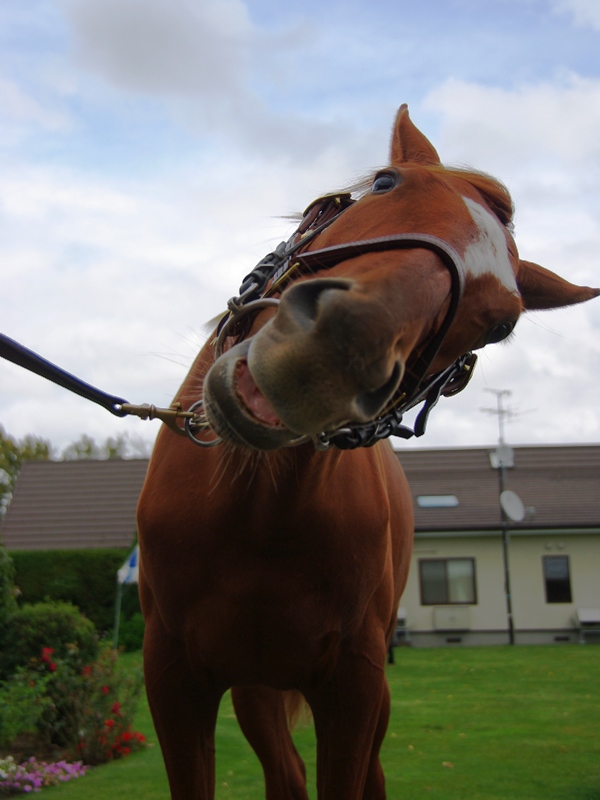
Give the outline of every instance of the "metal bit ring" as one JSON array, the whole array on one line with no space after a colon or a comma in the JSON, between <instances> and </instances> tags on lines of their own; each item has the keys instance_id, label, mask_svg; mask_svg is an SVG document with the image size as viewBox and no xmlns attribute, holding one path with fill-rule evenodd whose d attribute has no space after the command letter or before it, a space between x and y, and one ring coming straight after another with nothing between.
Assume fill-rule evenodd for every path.
<instances>
[{"instance_id":1,"label":"metal bit ring","mask_svg":"<svg viewBox=\"0 0 600 800\"><path fill-rule=\"evenodd\" d=\"M195 421L190 417L186 418L184 422L185 431L189 439L195 444L202 447L207 448L213 447L220 444L223 440L219 437L209 440L201 440L195 436L195 432L208 430L212 431L203 411L203 400L201 399L191 406L187 411L195 414L196 418L200 418L200 422Z\"/></svg>"}]
</instances>

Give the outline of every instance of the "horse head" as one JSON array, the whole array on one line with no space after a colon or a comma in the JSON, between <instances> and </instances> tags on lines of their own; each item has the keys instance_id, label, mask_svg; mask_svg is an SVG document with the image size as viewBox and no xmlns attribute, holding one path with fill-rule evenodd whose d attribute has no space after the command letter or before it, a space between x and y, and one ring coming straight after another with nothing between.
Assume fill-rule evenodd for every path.
<instances>
[{"instance_id":1,"label":"horse head","mask_svg":"<svg viewBox=\"0 0 600 800\"><path fill-rule=\"evenodd\" d=\"M276 276L270 279L271 308L260 308L248 332L229 339L204 381L204 404L210 426L220 437L242 447L269 450L291 442L372 420L406 397L412 403L423 398L425 387L471 351L508 338L524 310L564 307L596 297L600 290L577 286L533 263L520 259L512 233L512 201L504 185L479 172L445 168L430 141L411 123L406 106L400 107L393 131L389 166L375 173L356 202L343 196L322 199L308 209L297 234L289 242L283 281ZM341 207L329 220L332 201Z\"/></svg>"}]
</instances>

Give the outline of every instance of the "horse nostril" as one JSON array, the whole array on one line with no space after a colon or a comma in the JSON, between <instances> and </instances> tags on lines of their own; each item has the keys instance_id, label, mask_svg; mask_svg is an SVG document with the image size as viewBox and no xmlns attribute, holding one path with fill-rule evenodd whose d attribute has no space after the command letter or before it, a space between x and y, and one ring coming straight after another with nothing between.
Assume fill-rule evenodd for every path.
<instances>
[{"instance_id":1,"label":"horse nostril","mask_svg":"<svg viewBox=\"0 0 600 800\"><path fill-rule=\"evenodd\" d=\"M368 420L373 419L385 406L394 394L400 383L403 373L403 368L399 362L396 362L392 371L390 378L380 387L372 391L364 392L360 394L355 398L354 403L356 409L361 419Z\"/></svg>"},{"instance_id":2,"label":"horse nostril","mask_svg":"<svg viewBox=\"0 0 600 800\"><path fill-rule=\"evenodd\" d=\"M278 316L282 316L282 312L298 325L305 330L310 328L319 315L319 309L325 293L334 290L350 290L353 285L352 281L344 279L324 278L305 281L295 284L285 291L282 297L281 304Z\"/></svg>"}]
</instances>

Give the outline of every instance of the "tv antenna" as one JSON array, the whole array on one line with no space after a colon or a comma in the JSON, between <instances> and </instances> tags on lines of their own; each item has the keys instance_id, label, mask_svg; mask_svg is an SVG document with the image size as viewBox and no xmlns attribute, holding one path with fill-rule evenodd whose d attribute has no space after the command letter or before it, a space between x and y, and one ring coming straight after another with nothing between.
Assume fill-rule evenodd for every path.
<instances>
[{"instance_id":1,"label":"tv antenna","mask_svg":"<svg viewBox=\"0 0 600 800\"><path fill-rule=\"evenodd\" d=\"M491 414L497 416L498 420L499 434L499 446L505 445L505 423L519 416L519 412L504 403L504 398L510 397L513 393L509 390L501 390L489 388L483 390L496 395L496 408L484 407L479 409L484 413Z\"/></svg>"}]
</instances>

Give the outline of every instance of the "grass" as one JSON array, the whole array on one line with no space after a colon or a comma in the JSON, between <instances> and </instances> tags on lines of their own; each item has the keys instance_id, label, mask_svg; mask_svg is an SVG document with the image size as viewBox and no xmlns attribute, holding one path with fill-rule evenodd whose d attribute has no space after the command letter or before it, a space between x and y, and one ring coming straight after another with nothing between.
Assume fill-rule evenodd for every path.
<instances>
[{"instance_id":1,"label":"grass","mask_svg":"<svg viewBox=\"0 0 600 800\"><path fill-rule=\"evenodd\" d=\"M600 800L600 646L502 647L446 649L421 649L403 648L396 650L396 665L387 667L392 697L392 715L382 755L390 800L428 798L440 800ZM158 744L148 750L91 771L84 779L43 791L58 800L169 800L169 791ZM228 695L222 702L217 732L217 800L261 800L265 797L261 768L238 728ZM297 746L307 763L311 799L316 797L314 790L315 762L313 726L304 723L294 733ZM135 727L157 743L145 698L139 705ZM133 664L139 656L123 656Z\"/></svg>"}]
</instances>

